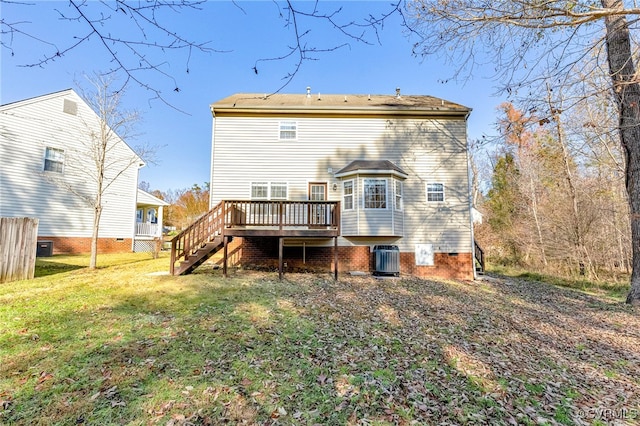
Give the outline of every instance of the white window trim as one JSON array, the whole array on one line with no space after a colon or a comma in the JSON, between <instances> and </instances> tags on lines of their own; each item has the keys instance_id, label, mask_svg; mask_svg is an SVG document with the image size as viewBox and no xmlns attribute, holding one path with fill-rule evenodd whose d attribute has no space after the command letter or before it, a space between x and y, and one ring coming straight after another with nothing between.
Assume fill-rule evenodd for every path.
<instances>
[{"instance_id":1,"label":"white window trim","mask_svg":"<svg viewBox=\"0 0 640 426\"><path fill-rule=\"evenodd\" d=\"M289 183L284 181L256 181L254 182L250 182L249 193L251 200L278 200L276 201L284 200L288 200L289 194ZM286 189L286 197L272 197L272 186L277 184L278 185L284 185ZM258 185L262 186L266 186L267 191L267 197L253 197L253 191L254 185Z\"/></svg>"},{"instance_id":2,"label":"white window trim","mask_svg":"<svg viewBox=\"0 0 640 426\"><path fill-rule=\"evenodd\" d=\"M282 181L272 181L274 182L269 182L268 191L268 195L270 200L288 200L289 192L289 187L288 182ZM284 186L285 190L285 197L274 197L272 194L273 185Z\"/></svg>"},{"instance_id":3,"label":"white window trim","mask_svg":"<svg viewBox=\"0 0 640 426\"><path fill-rule=\"evenodd\" d=\"M50 146L45 147L43 164L42 162L43 171L47 173L55 173L64 174L66 159L66 151L63 149ZM46 162L49 161L57 163L61 163L62 167L61 166L61 171L51 170L46 170ZM50 151L60 152L62 156L62 161L47 157L47 154Z\"/></svg>"},{"instance_id":4,"label":"white window trim","mask_svg":"<svg viewBox=\"0 0 640 426\"><path fill-rule=\"evenodd\" d=\"M249 191L250 199L253 200L268 200L270 184L269 182L261 181L258 181L254 182L250 182L249 187ZM267 192L267 197L254 197L253 195L253 191L254 185L259 185L261 186L266 185L267 189L266 194Z\"/></svg>"},{"instance_id":5,"label":"white window trim","mask_svg":"<svg viewBox=\"0 0 640 426\"><path fill-rule=\"evenodd\" d=\"M397 211L403 211L404 198L403 195L404 193L403 182L399 180L394 179L393 181L394 185L394 200L393 198L394 206L394 210ZM398 195L397 190L399 184L400 190L400 195L399 193L400 201L400 206L398 207L397 201Z\"/></svg>"},{"instance_id":6,"label":"white window trim","mask_svg":"<svg viewBox=\"0 0 640 426\"><path fill-rule=\"evenodd\" d=\"M425 185L425 198L427 203L441 203L445 202L446 198L445 190L445 186L443 182L427 182ZM429 185L442 185L442 200L434 200L430 201L429 198L429 194L439 194L440 192L429 191Z\"/></svg>"},{"instance_id":7,"label":"white window trim","mask_svg":"<svg viewBox=\"0 0 640 426\"><path fill-rule=\"evenodd\" d=\"M346 211L350 211L355 210L356 206L355 187L355 183L354 179L351 179L343 181L343 209ZM351 182L352 193L350 195L346 195L344 189L347 182ZM351 198L351 208L346 208L346 204L345 199L348 196L352 197Z\"/></svg>"},{"instance_id":8,"label":"white window trim","mask_svg":"<svg viewBox=\"0 0 640 426\"><path fill-rule=\"evenodd\" d=\"M389 208L389 178L362 178L362 197L363 205L362 203L363 210L379 211L388 210ZM385 181L385 208L378 208L366 207L366 181Z\"/></svg>"},{"instance_id":9,"label":"white window trim","mask_svg":"<svg viewBox=\"0 0 640 426\"><path fill-rule=\"evenodd\" d=\"M294 141L298 140L298 122L296 121L290 121L284 120L279 122L278 131L278 140L283 141ZM282 132L284 131L290 131L295 132L295 137L293 138L283 138L282 136ZM283 125L293 125L294 129L287 129L283 130Z\"/></svg>"}]
</instances>

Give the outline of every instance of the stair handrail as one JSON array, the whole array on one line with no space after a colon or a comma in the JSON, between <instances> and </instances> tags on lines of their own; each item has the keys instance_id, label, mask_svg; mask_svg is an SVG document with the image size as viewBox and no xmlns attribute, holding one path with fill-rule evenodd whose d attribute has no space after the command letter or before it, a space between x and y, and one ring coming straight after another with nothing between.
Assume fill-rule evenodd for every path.
<instances>
[{"instance_id":1,"label":"stair handrail","mask_svg":"<svg viewBox=\"0 0 640 426\"><path fill-rule=\"evenodd\" d=\"M484 272L485 270L485 260L484 251L477 242L477 241L474 240L474 244L475 248L474 253L475 257L478 261L480 263L481 271Z\"/></svg>"},{"instance_id":2,"label":"stair handrail","mask_svg":"<svg viewBox=\"0 0 640 426\"><path fill-rule=\"evenodd\" d=\"M203 245L211 241L218 235L222 235L224 224L224 209L225 202L221 201L207 212L201 216L195 221L171 240L171 254L170 273L174 276L175 268L175 264L178 259L184 257L185 259Z\"/></svg>"}]
</instances>

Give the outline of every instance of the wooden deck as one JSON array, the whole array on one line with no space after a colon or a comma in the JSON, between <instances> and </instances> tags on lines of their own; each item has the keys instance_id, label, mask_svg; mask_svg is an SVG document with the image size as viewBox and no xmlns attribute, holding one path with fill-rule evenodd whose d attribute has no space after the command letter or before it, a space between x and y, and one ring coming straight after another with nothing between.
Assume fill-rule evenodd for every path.
<instances>
[{"instance_id":1,"label":"wooden deck","mask_svg":"<svg viewBox=\"0 0 640 426\"><path fill-rule=\"evenodd\" d=\"M227 271L227 244L232 237L279 237L280 277L282 277L283 269L282 255L284 238L334 238L334 274L337 279L337 238L340 234L340 201L291 201L223 200L172 240L170 272L174 275L189 273L219 250L224 249L223 271L225 276Z\"/></svg>"}]
</instances>

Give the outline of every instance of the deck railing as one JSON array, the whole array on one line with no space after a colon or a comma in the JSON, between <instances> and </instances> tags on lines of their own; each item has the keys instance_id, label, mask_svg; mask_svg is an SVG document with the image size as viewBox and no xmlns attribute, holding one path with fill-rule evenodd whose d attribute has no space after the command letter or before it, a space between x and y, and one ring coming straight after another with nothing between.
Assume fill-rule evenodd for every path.
<instances>
[{"instance_id":1,"label":"deck railing","mask_svg":"<svg viewBox=\"0 0 640 426\"><path fill-rule=\"evenodd\" d=\"M222 202L225 206L225 227L248 226L270 226L282 229L286 227L333 228L339 228L339 202L331 201L263 201L226 200Z\"/></svg>"},{"instance_id":2,"label":"deck railing","mask_svg":"<svg viewBox=\"0 0 640 426\"><path fill-rule=\"evenodd\" d=\"M136 223L136 236L160 236L159 225L157 224L145 222Z\"/></svg>"}]
</instances>

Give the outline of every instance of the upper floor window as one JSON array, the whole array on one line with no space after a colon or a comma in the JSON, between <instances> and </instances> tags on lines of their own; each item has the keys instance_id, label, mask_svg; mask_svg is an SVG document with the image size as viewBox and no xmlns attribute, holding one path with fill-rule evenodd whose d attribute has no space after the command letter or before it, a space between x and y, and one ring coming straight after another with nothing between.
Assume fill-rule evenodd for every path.
<instances>
[{"instance_id":1,"label":"upper floor window","mask_svg":"<svg viewBox=\"0 0 640 426\"><path fill-rule=\"evenodd\" d=\"M63 172L64 161L65 159L64 150L55 148L47 147L45 153L44 170L52 172L61 173Z\"/></svg>"},{"instance_id":2,"label":"upper floor window","mask_svg":"<svg viewBox=\"0 0 640 426\"><path fill-rule=\"evenodd\" d=\"M387 209L387 179L364 179L363 184L364 208L367 209Z\"/></svg>"},{"instance_id":3,"label":"upper floor window","mask_svg":"<svg viewBox=\"0 0 640 426\"><path fill-rule=\"evenodd\" d=\"M279 199L286 200L288 196L288 186L286 182L251 182L251 199Z\"/></svg>"},{"instance_id":4,"label":"upper floor window","mask_svg":"<svg viewBox=\"0 0 640 426\"><path fill-rule=\"evenodd\" d=\"M353 190L353 180L343 181L343 210L351 210L354 208L353 197L354 197Z\"/></svg>"},{"instance_id":5,"label":"upper floor window","mask_svg":"<svg viewBox=\"0 0 640 426\"><path fill-rule=\"evenodd\" d=\"M297 123L294 121L281 121L279 124L279 140L297 140Z\"/></svg>"},{"instance_id":6,"label":"upper floor window","mask_svg":"<svg viewBox=\"0 0 640 426\"><path fill-rule=\"evenodd\" d=\"M445 200L444 183L427 183L426 190L427 202L442 202Z\"/></svg>"},{"instance_id":7,"label":"upper floor window","mask_svg":"<svg viewBox=\"0 0 640 426\"><path fill-rule=\"evenodd\" d=\"M395 210L401 211L403 208L403 194L402 190L403 190L401 181L396 180L395 183Z\"/></svg>"}]
</instances>

